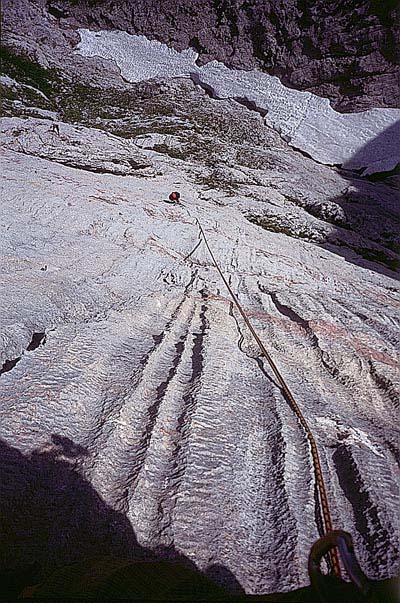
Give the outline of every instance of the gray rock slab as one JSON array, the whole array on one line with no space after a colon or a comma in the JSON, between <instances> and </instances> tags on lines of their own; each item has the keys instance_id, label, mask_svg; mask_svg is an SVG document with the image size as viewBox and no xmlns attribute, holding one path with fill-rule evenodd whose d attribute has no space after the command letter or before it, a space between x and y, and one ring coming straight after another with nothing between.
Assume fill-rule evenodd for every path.
<instances>
[{"instance_id":1,"label":"gray rock slab","mask_svg":"<svg viewBox=\"0 0 400 603\"><path fill-rule=\"evenodd\" d=\"M53 122L45 119L28 118L23 120L19 118L2 118L0 128L0 140L4 147L28 154L37 156L89 171L111 173L122 175L127 175L139 172L149 175L153 173L151 161L132 143L101 131L63 123L58 126L58 131L54 130Z\"/></svg>"},{"instance_id":2,"label":"gray rock slab","mask_svg":"<svg viewBox=\"0 0 400 603\"><path fill-rule=\"evenodd\" d=\"M204 570L214 564L225 566L250 594L291 590L307 583L306 562L311 543L318 537L315 521L314 478L306 437L272 377L260 370L257 352L216 271L200 238L194 215L199 218L221 266L250 317L280 367L317 438L335 525L351 531L362 566L370 577L381 578L395 574L400 531L397 509L399 490L394 457L398 439L396 396L398 389L398 288L394 279L352 264L310 242L266 230L250 223L239 209L214 202L174 160L158 158L162 174L149 178L89 172L6 148L3 152L1 223L1 351L3 359L21 358L13 368L0 376L0 432L2 440L30 462L46 462L47 471L23 473L24 487L33 493L16 506L14 489L6 489L1 502L21 546L2 541L6 561L24 563L34 555L48 571L72 558L100 553L92 537L83 539L78 497L74 505L68 504L69 489L52 476L65 474L66 463L95 490L110 510L127 519L142 552L172 547ZM46 521L53 509L60 508L75 549L70 551L60 535L60 520ZM163 203L167 193L179 187L187 209ZM33 351L27 349L34 332L45 332L46 340ZM127 544L115 537L107 550L127 555ZM27 520L34 540L27 540ZM98 526L98 536L108 538Z\"/></svg>"},{"instance_id":3,"label":"gray rock slab","mask_svg":"<svg viewBox=\"0 0 400 603\"><path fill-rule=\"evenodd\" d=\"M265 122L283 135L289 144L306 152L319 162L331 165L344 164L353 169L367 168L366 173L391 170L400 162L399 135L390 132L400 120L400 109L374 109L354 114L342 114L335 111L327 100L308 92L303 92L285 87L278 78L258 71L241 71L231 69L215 61L200 67L195 63L197 55L193 50L187 50L180 53L156 41L149 41L143 36L133 36L125 32L109 31L96 32L81 28L78 53L90 57L98 57L114 60L127 80L133 82L143 81L160 75L172 77L192 74L203 85L212 90L216 98L244 99L266 113Z\"/></svg>"}]
</instances>

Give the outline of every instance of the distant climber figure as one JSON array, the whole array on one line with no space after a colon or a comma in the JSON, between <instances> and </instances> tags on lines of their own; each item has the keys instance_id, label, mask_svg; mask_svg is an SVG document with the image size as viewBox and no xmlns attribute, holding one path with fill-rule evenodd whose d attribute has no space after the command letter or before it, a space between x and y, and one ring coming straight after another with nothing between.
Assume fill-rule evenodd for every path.
<instances>
[{"instance_id":1,"label":"distant climber figure","mask_svg":"<svg viewBox=\"0 0 400 603\"><path fill-rule=\"evenodd\" d=\"M53 132L57 134L59 137L60 133L59 126L58 124L53 122L51 128L51 132Z\"/></svg>"},{"instance_id":2,"label":"distant climber figure","mask_svg":"<svg viewBox=\"0 0 400 603\"><path fill-rule=\"evenodd\" d=\"M169 200L173 203L179 203L180 197L180 193L176 191L173 191L169 196Z\"/></svg>"}]
</instances>

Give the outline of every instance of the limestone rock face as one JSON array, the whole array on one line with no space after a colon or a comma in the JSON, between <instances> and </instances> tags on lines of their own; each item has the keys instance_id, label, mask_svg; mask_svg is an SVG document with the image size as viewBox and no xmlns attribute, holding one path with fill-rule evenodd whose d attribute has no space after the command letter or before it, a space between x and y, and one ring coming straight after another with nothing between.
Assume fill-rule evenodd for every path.
<instances>
[{"instance_id":1,"label":"limestone rock face","mask_svg":"<svg viewBox=\"0 0 400 603\"><path fill-rule=\"evenodd\" d=\"M135 173L151 175L152 162L133 145L126 141L101 131L63 124L62 131L54 130L53 122L48 120L30 118L23 120L16 118L4 118L0 125L0 140L4 148L8 148L29 155L33 155L77 168L95 172L110 173L121 175L131 175Z\"/></svg>"},{"instance_id":2,"label":"limestone rock face","mask_svg":"<svg viewBox=\"0 0 400 603\"><path fill-rule=\"evenodd\" d=\"M212 0L162 0L126 0L116 3L109 0L98 0L78 3L71 0L48 0L47 5L51 13L61 20L90 28L115 29L143 35L166 43L179 50L191 47L200 53L200 62L218 60L232 67L242 69L260 68L270 74L279 76L286 85L330 98L334 107L340 111L362 110L371 107L399 107L400 92L398 59L399 55L400 25L399 4L394 0L379 2L374 0L347 2L319 0L308 2L301 0L257 0L244 3L238 0L219 2Z\"/></svg>"},{"instance_id":3,"label":"limestone rock face","mask_svg":"<svg viewBox=\"0 0 400 603\"><path fill-rule=\"evenodd\" d=\"M7 523L0 544L2 569L39 562L45 575L66 563L108 555L134 559L165 558L196 566L232 591L256 594L291 590L308 583L307 556L320 531L314 473L308 440L235 308L201 239L196 217L200 222L220 266L289 385L317 440L334 526L351 532L362 568L370 578L381 579L395 575L399 566L399 336L399 182L395 173L366 178L354 171L322 165L291 147L258 113L232 99L215 100L188 77L160 78L130 84L110 61L73 54L78 39L68 23L48 14L43 3L6 4L21 9L22 30L7 24L7 57L1 82L4 99L1 122L0 287L0 513ZM181 192L182 205L166 203L172 190ZM33 20L32 36L27 34L28 15Z\"/></svg>"},{"instance_id":4,"label":"limestone rock face","mask_svg":"<svg viewBox=\"0 0 400 603\"><path fill-rule=\"evenodd\" d=\"M203 245L196 249L200 237L193 216L199 217L218 259L253 322L283 372L316 435L320 448L335 524L352 532L364 570L372 577L387 577L397 569L398 485L394 477L398 433L396 426L398 374L395 323L399 291L393 279L352 264L313 243L316 232L304 211L302 233L296 238L297 219L286 210L287 229L279 226L279 219L247 220L250 204L236 205L201 185L175 160L159 158L161 175L151 181L75 169L6 149L4 155L2 265L2 359L21 359L1 376L1 438L28 458L35 469L22 474L6 453L3 462L11 473L1 501L14 535L1 544L10 564L36 558L48 569L83 556L101 554L102 540L113 554L141 556L152 551L184 555L205 571L215 564L227 568L248 593L283 591L306 583L306 557L317 536L312 467L306 438L233 307ZM128 520L126 530L104 528L94 507L82 526L82 514L86 499L70 480L88 481L113 513ZM167 193L179 187L188 210L162 203ZM285 203L276 191L258 204L267 207ZM34 333L45 333L45 340L32 351ZM84 535L89 517L92 531L90 540ZM134 543L127 537L133 529Z\"/></svg>"},{"instance_id":5,"label":"limestone rock face","mask_svg":"<svg viewBox=\"0 0 400 603\"><path fill-rule=\"evenodd\" d=\"M196 53L190 50L179 53L159 42L147 40L144 36L133 36L124 32L97 32L79 29L80 40L76 52L88 57L99 57L116 61L122 75L127 81L136 83L161 76L175 77L184 75L190 76L195 83L201 86L216 99L231 98L262 115L266 125L274 128L291 146L304 152L321 163L350 167L354 169L364 170L365 174L393 170L400 162L400 109L377 108L354 114L341 114L332 108L328 100L307 92L303 92L287 88L275 77L256 70L248 71L230 69L221 63L214 61L200 68L196 63Z\"/></svg>"}]
</instances>

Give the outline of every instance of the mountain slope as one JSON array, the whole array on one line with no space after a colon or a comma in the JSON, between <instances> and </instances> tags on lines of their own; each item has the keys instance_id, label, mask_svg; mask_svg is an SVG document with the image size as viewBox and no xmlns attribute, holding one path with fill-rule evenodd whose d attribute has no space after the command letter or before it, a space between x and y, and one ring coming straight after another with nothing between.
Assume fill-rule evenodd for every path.
<instances>
[{"instance_id":1,"label":"mountain slope","mask_svg":"<svg viewBox=\"0 0 400 603\"><path fill-rule=\"evenodd\" d=\"M278 77L288 86L330 98L335 108L340 111L364 110L371 107L399 107L399 7L395 0L380 2L374 0L346 2L335 0L319 0L308 2L301 0L239 2L238 0L203 0L178 2L146 0L119 2L117 6L109 0L100 0L78 3L71 0L51 0L46 3L51 13L63 22L95 29L114 29L147 36L165 43L179 50L191 47L200 53L200 62L218 60L234 68L245 69L259 68Z\"/></svg>"},{"instance_id":2,"label":"mountain slope","mask_svg":"<svg viewBox=\"0 0 400 603\"><path fill-rule=\"evenodd\" d=\"M148 559L155 551L165 557L194 563L237 592L262 593L290 590L307 583L306 561L311 544L319 536L313 467L306 436L253 343L199 237L198 217L226 276L285 377L314 432L318 444L335 526L351 532L364 572L376 579L394 575L399 564L398 403L398 215L396 175L374 182L351 171L321 165L290 147L256 112L232 100L215 100L188 78L159 79L134 84L124 81L111 62L75 55L76 33L32 4L35 35L9 30L0 137L2 142L1 267L1 425L3 480L1 504L9 523L0 547L5 566L23 566L36 559L46 572L71 561L107 554ZM164 203L172 189L181 191L183 207Z\"/></svg>"}]
</instances>

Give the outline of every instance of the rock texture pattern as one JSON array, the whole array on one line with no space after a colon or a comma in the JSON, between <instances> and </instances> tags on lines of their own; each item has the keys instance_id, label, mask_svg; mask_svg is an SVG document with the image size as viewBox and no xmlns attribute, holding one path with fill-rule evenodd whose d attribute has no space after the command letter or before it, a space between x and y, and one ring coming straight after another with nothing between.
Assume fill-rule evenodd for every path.
<instances>
[{"instance_id":1,"label":"rock texture pattern","mask_svg":"<svg viewBox=\"0 0 400 603\"><path fill-rule=\"evenodd\" d=\"M149 41L142 36L131 36L123 32L92 32L88 30L79 30L81 41L78 46L78 51L85 56L115 60L120 69L122 76L131 82L138 82L162 75L174 76L188 75L216 98L232 98L261 113L264 117L265 123L278 131L287 142L310 155L320 163L349 165L355 169L364 169L366 174L382 171L390 171L400 164L400 109L374 109L358 114L344 115L333 110L328 100L309 93L287 89L277 78L255 71L240 71L229 69L219 62L212 62L200 68L195 64L196 53L189 51L178 53L162 44Z\"/></svg>"},{"instance_id":2,"label":"rock texture pattern","mask_svg":"<svg viewBox=\"0 0 400 603\"><path fill-rule=\"evenodd\" d=\"M200 220L224 272L285 377L315 434L331 503L334 525L350 531L364 572L376 579L393 576L399 568L399 356L399 236L398 177L393 175L374 181L349 171L321 165L290 147L256 112L231 99L215 100L189 78L156 79L135 84L124 81L113 63L72 53L78 37L36 4L15 4L22 10L19 31L8 24L1 127L0 358L1 515L8 518L0 544L2 564L9 568L39 561L45 574L68 562L106 554L141 559L157 555L195 565L235 592L262 593L290 590L307 583L306 561L311 544L319 535L314 476L307 439L234 308L200 238L195 216ZM164 203L172 189L181 191L183 206ZM35 26L27 36L27 13Z\"/></svg>"},{"instance_id":3,"label":"rock texture pattern","mask_svg":"<svg viewBox=\"0 0 400 603\"><path fill-rule=\"evenodd\" d=\"M400 21L399 5L397 1L357 0L350 3L333 0L306 1L302 0L255 0L244 3L238 0L187 0L181 1L161 0L125 0L116 4L110 0L93 0L76 3L72 0L48 0L47 5L52 14L62 22L95 29L111 29L127 31L132 34L142 34L165 43L180 51L191 47L199 53L201 63L216 60L236 69L260 68L270 74L278 76L287 86L312 92L317 95L330 98L334 107L340 111L361 110L372 107L399 107L400 91L399 53Z\"/></svg>"},{"instance_id":4,"label":"rock texture pattern","mask_svg":"<svg viewBox=\"0 0 400 603\"><path fill-rule=\"evenodd\" d=\"M29 118L23 121L17 118L4 118L0 125L0 140L4 148L8 148L29 155L33 155L77 168L95 172L123 175L139 174L148 176L152 174L152 163L144 154L139 151L136 145L127 143L119 138L104 132L77 126L63 124L62 131L54 130L53 124L47 120Z\"/></svg>"}]
</instances>

